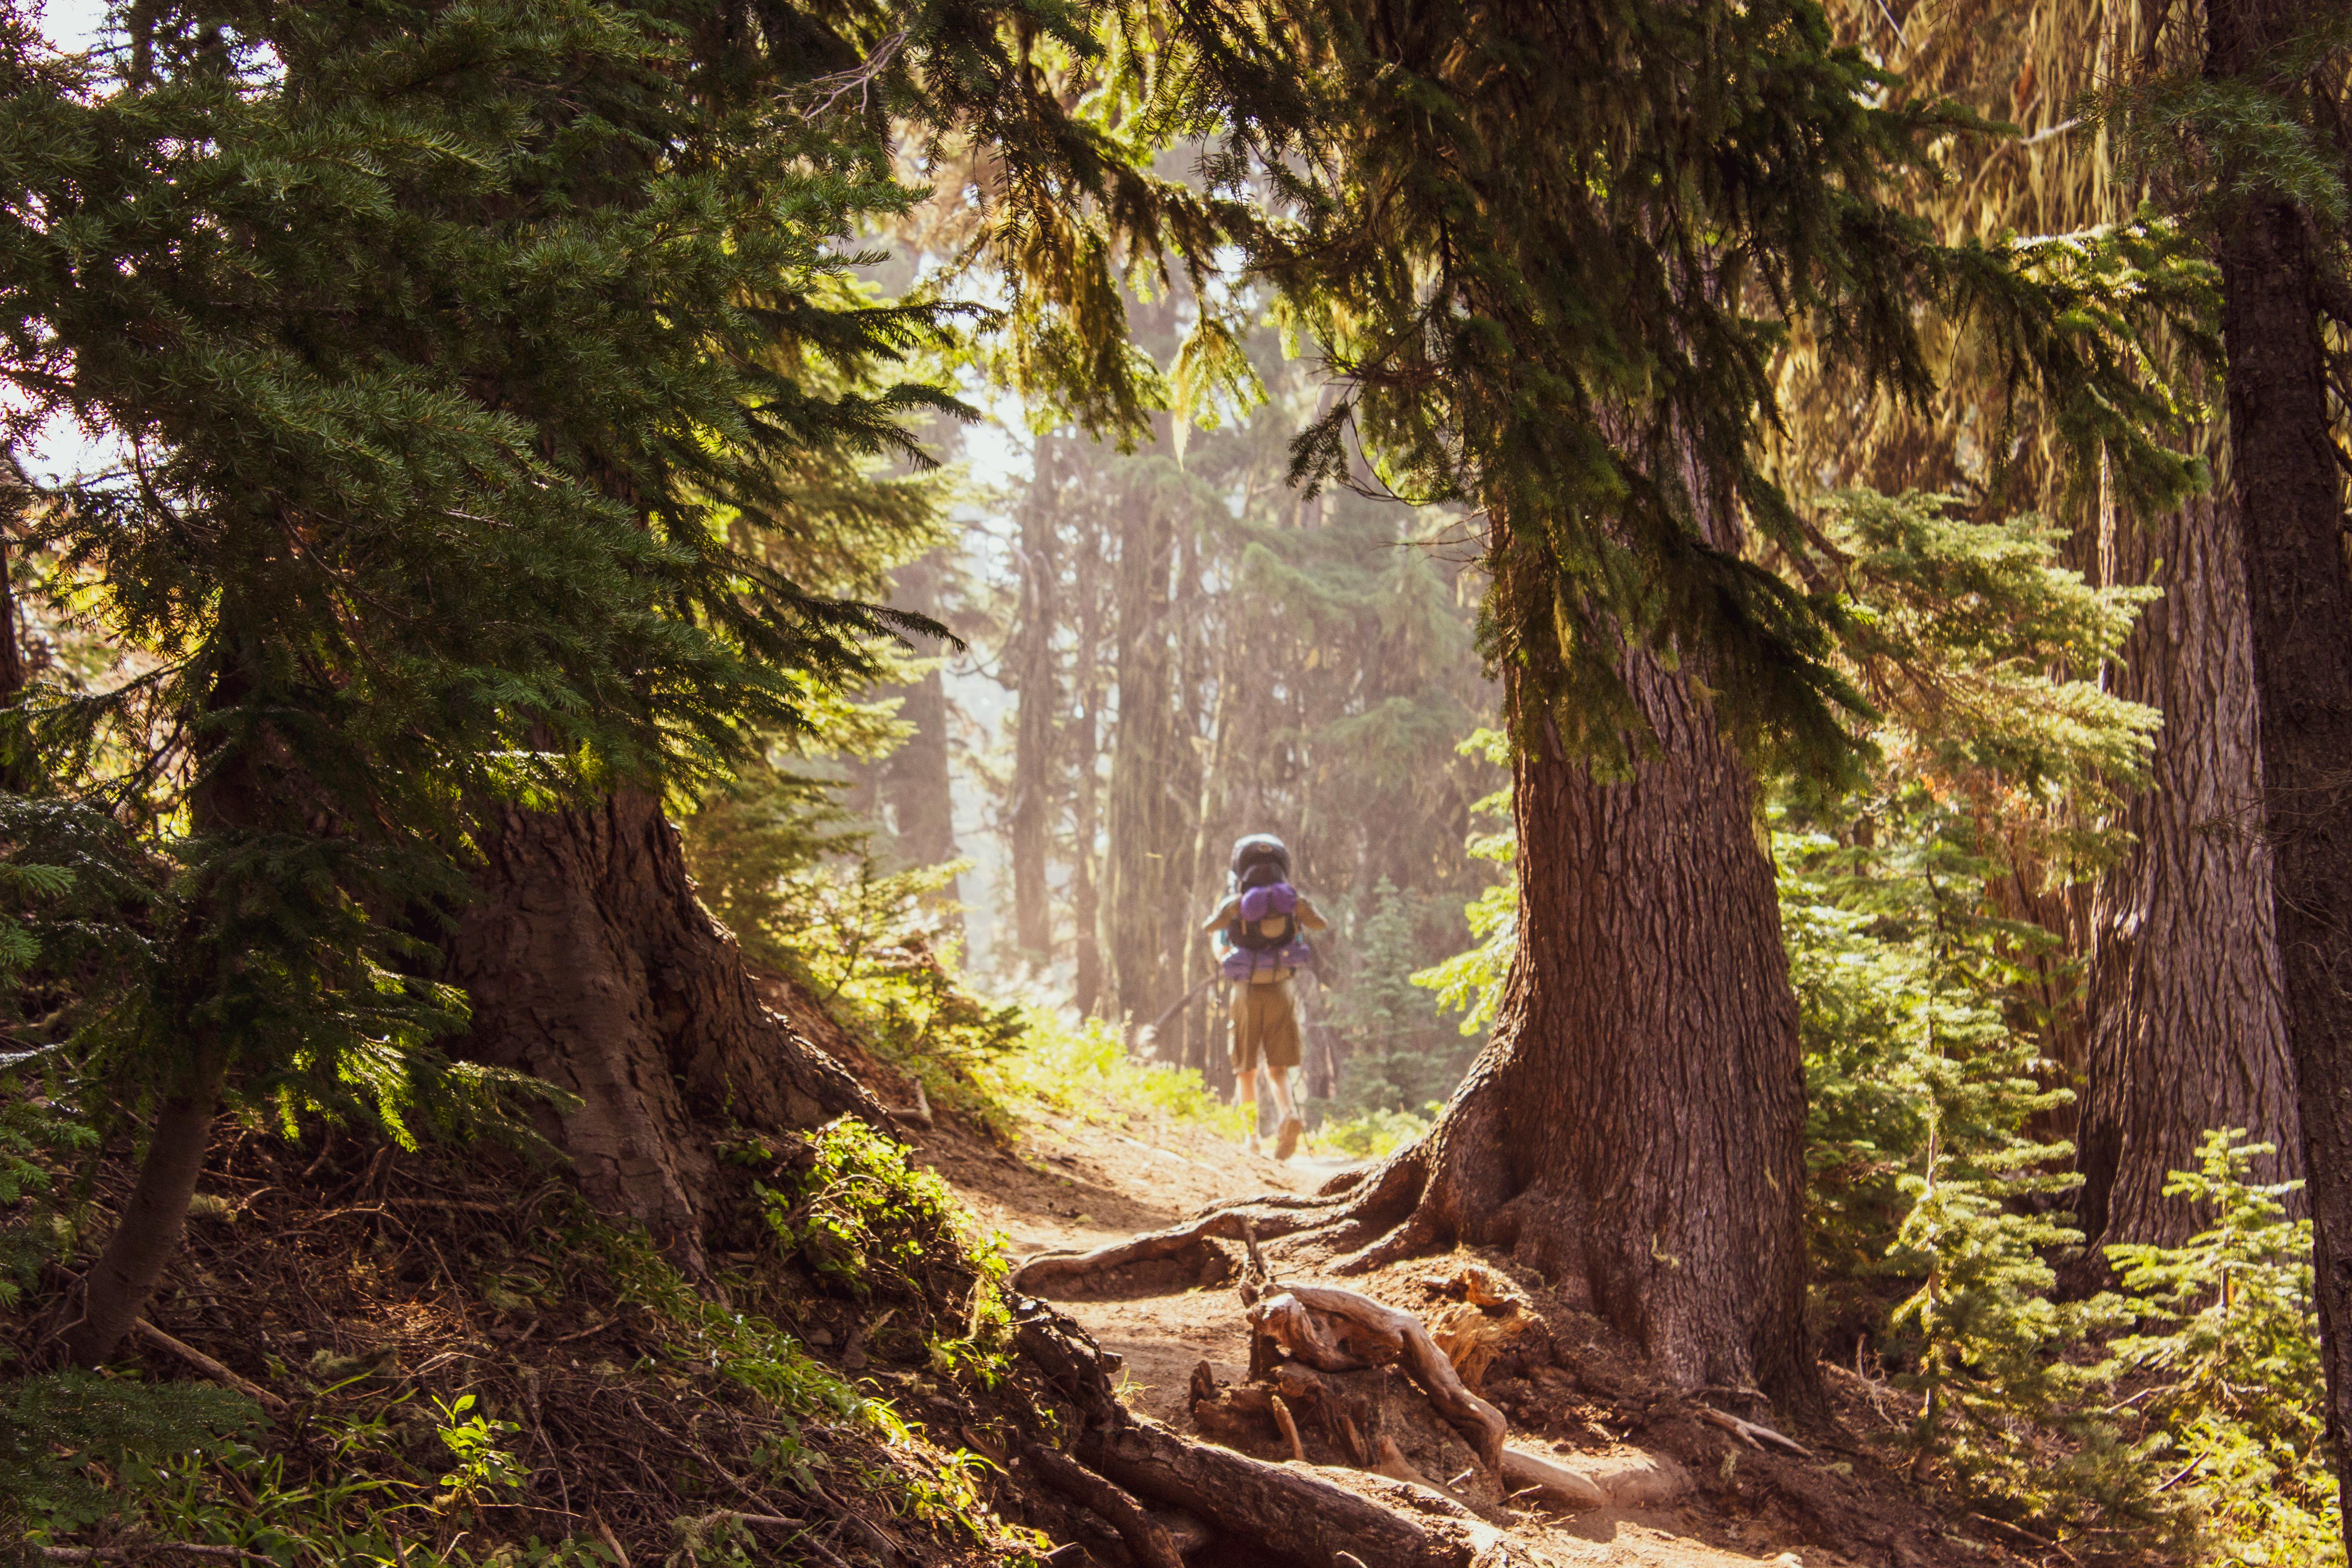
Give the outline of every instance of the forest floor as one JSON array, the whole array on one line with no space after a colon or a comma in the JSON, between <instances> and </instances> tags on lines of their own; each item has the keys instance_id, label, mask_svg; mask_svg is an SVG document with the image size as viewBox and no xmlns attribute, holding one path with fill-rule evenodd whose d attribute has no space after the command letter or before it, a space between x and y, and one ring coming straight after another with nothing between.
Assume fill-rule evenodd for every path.
<instances>
[{"instance_id":1,"label":"forest floor","mask_svg":"<svg viewBox=\"0 0 2352 1568\"><path fill-rule=\"evenodd\" d=\"M1661 1472L1680 1495L1654 1504L1567 1513L1510 1508L1511 1535L1558 1563L1699 1568L1765 1563L1785 1568L1912 1568L2072 1561L1996 1521L1941 1508L1905 1485L1895 1437L1908 1405L1899 1393L1847 1369L1824 1365L1828 1417L1786 1427L1811 1450L1810 1459L1759 1449L1696 1416L1691 1404L1647 1378L1598 1321L1562 1304L1541 1280L1497 1254L1476 1258L1509 1276L1538 1305L1546 1341L1496 1364L1482 1391L1510 1416L1513 1444L1601 1472ZM1300 1156L1285 1164L1251 1153L1201 1124L1096 1104L1067 1113L1033 1109L1011 1149L961 1129L950 1116L914 1140L921 1159L948 1181L1015 1260L1041 1252L1082 1251L1167 1226L1216 1200L1318 1187L1345 1162ZM1250 1342L1243 1305L1230 1284L1055 1302L1124 1361L1122 1396L1129 1407L1199 1436L1190 1394L1199 1365L1220 1385L1246 1379ZM1444 1306L1433 1285L1467 1258L1415 1259L1366 1277L1330 1280L1419 1312ZM1264 1444L1234 1443L1265 1459L1285 1457L1271 1436Z\"/></svg>"},{"instance_id":2,"label":"forest floor","mask_svg":"<svg viewBox=\"0 0 2352 1568\"><path fill-rule=\"evenodd\" d=\"M1059 1440L1027 1351L992 1360L949 1352L979 1331L961 1247L926 1233L947 1285L900 1291L877 1276L849 1278L753 1177L797 1191L814 1145L780 1134L711 1237L727 1297L690 1289L639 1235L593 1218L565 1173L489 1147L404 1151L360 1130L238 1122L215 1142L183 1253L108 1386L199 1377L245 1390L271 1418L152 1471L120 1514L58 1514L28 1553L16 1551L0 1465L0 1561L108 1561L154 1557L176 1542L283 1563L404 1563L409 1568L810 1561L941 1568L1131 1560L1106 1518L1057 1491L1022 1458L1025 1445ZM1824 1365L1825 1410L1801 1420L1739 1405L1810 1451L1803 1457L1750 1447L1535 1275L1495 1253L1421 1258L1338 1282L1433 1321L1450 1308L1444 1282L1479 1263L1522 1294L1530 1325L1482 1373L1516 1447L1604 1479L1612 1502L1580 1513L1511 1500L1393 1367L1337 1375L1330 1384L1372 1392L1400 1462L1559 1568L2059 1568L2076 1560L1908 1482L1905 1394L1854 1371ZM1253 1156L1187 1113L1119 1100L1083 1072L992 1106L993 1134L940 1107L911 1158L942 1178L1008 1258L1088 1248L1165 1226L1218 1199L1318 1187L1341 1167ZM1147 1280L1053 1305L1121 1359L1114 1390L1134 1413L1277 1464L1294 1456L1247 1385L1249 1331L1232 1285ZM917 1100L912 1083L781 983L773 998L894 1107ZM1301 1405L1304 1458L1364 1468L1363 1438ZM898 1146L850 1127L815 1135L880 1152L863 1181L907 1198ZM1270 1560L1244 1537L1209 1540L1185 1568L1255 1568ZM130 1188L127 1140L99 1164L93 1197L117 1210ZM22 1356L32 1320L0 1301L0 1366ZM0 1381L0 1442L32 1384ZM1168 1086L1127 1064L1122 1094Z\"/></svg>"}]
</instances>

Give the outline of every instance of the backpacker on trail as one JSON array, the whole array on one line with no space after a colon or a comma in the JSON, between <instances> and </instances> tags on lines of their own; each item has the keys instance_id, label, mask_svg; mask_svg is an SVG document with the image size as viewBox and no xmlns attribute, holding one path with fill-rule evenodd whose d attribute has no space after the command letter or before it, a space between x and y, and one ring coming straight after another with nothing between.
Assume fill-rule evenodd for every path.
<instances>
[{"instance_id":1,"label":"backpacker on trail","mask_svg":"<svg viewBox=\"0 0 2352 1568\"><path fill-rule=\"evenodd\" d=\"M1289 1095L1286 1073L1300 1062L1300 1033L1291 980L1298 970L1313 966L1316 956L1304 933L1326 929L1328 923L1289 880L1289 854L1280 839L1261 834L1244 837L1234 847L1226 895L1202 929L1212 934L1221 973L1231 990L1232 1060L1242 1101L1255 1108L1257 1074L1267 1071L1281 1117L1279 1158L1287 1158L1303 1129ZM1255 1119L1248 1143L1257 1144Z\"/></svg>"}]
</instances>

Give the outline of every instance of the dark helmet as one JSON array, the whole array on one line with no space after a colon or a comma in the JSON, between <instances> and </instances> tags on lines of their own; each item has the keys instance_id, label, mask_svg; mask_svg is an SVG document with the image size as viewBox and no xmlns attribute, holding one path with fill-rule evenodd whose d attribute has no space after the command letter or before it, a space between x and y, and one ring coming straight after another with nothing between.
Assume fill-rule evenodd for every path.
<instances>
[{"instance_id":1,"label":"dark helmet","mask_svg":"<svg viewBox=\"0 0 2352 1568\"><path fill-rule=\"evenodd\" d=\"M1230 864L1230 872L1234 887L1238 889L1287 879L1289 871L1289 853L1281 840L1272 835L1254 834L1240 838L1234 846Z\"/></svg>"}]
</instances>

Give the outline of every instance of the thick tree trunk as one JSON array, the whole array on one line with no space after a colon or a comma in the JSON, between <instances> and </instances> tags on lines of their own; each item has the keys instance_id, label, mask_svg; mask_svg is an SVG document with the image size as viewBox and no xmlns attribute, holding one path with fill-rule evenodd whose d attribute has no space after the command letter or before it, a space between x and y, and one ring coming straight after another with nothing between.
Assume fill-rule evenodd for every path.
<instances>
[{"instance_id":1,"label":"thick tree trunk","mask_svg":"<svg viewBox=\"0 0 2352 1568\"><path fill-rule=\"evenodd\" d=\"M1049 434L1038 438L1034 479L1023 508L1016 559L1020 585L1014 633L1007 655L1009 682L1017 693L1013 764L1007 822L1016 949L1024 962L1038 968L1050 963L1052 923L1047 867L1054 807L1055 738L1060 703L1054 647L1057 574L1053 536L1059 482L1057 443Z\"/></svg>"},{"instance_id":2,"label":"thick tree trunk","mask_svg":"<svg viewBox=\"0 0 2352 1568\"><path fill-rule=\"evenodd\" d=\"M487 860L452 948L450 978L471 996L474 1016L461 1055L532 1074L577 1097L578 1106L546 1115L548 1134L574 1162L586 1195L602 1209L642 1221L679 1266L696 1273L704 1267L702 1235L719 1198L714 1136L729 1125L765 1129L810 1126L847 1111L881 1125L882 1110L847 1071L761 1004L734 941L697 900L676 832L652 795L624 792L589 808L552 813L502 809L485 845Z\"/></svg>"},{"instance_id":3,"label":"thick tree trunk","mask_svg":"<svg viewBox=\"0 0 2352 1568\"><path fill-rule=\"evenodd\" d=\"M2281 997L2272 903L2272 855L2256 824L2261 778L2244 563L2239 553L2236 499L2226 488L2140 528L2106 520L2099 574L2107 583L2159 583L2165 597L2148 609L2109 681L2117 695L2159 707L2165 720L2154 751L2152 788L2133 803L2126 825L2137 842L2097 888L2090 910L2087 1059L2076 1134L2084 1184L2078 1215L2094 1248L2118 1242L2180 1244L2209 1218L2162 1192L2171 1171L2196 1169L2196 1148L2208 1130L2243 1127L2281 1152L2257 1167L2257 1179L2277 1182L2301 1173L2301 1133Z\"/></svg>"},{"instance_id":4,"label":"thick tree trunk","mask_svg":"<svg viewBox=\"0 0 2352 1568\"><path fill-rule=\"evenodd\" d=\"M1803 1076L1771 868L1756 838L1753 780L1681 679L1636 655L1632 678L1664 751L1626 784L1601 784L1547 742L1515 764L1521 942L1490 1046L1427 1140L1427 1185L1405 1230L1415 1246L1447 1237L1506 1245L1550 1273L1580 1282L1594 1310L1644 1348L1664 1373L1686 1385L1760 1386L1775 1394L1811 1398L1813 1376L1802 1331Z\"/></svg>"},{"instance_id":5,"label":"thick tree trunk","mask_svg":"<svg viewBox=\"0 0 2352 1568\"><path fill-rule=\"evenodd\" d=\"M2261 740L2265 826L2274 858L2274 910L2290 1047L2296 1065L2315 1239L2315 1290L2324 1342L2330 1436L2339 1453L2352 1436L2352 594L2340 531L2343 497L2332 454L2315 260L2304 216L2289 202L2266 194L2243 201L2221 226L2220 246L2232 482L2239 498ZM2308 22L2309 13L2294 0L2210 0L2208 74L2221 79L2252 76ZM2343 1468L2347 1503L2352 1505L2352 1467Z\"/></svg>"}]
</instances>

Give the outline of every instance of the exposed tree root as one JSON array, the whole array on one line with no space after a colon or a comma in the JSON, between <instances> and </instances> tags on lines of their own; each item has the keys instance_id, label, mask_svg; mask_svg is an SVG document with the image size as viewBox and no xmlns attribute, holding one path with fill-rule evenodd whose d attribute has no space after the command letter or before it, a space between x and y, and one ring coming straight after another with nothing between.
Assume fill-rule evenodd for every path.
<instances>
[{"instance_id":1,"label":"exposed tree root","mask_svg":"<svg viewBox=\"0 0 2352 1568\"><path fill-rule=\"evenodd\" d=\"M1496 1568L1517 1558L1500 1531L1432 1489L1370 1474L1296 1464L1270 1464L1225 1448L1188 1441L1154 1422L1139 1420L1102 1438L1099 1468L1131 1491L1192 1511L1221 1533L1311 1568L1339 1568L1347 1557L1389 1568Z\"/></svg>"},{"instance_id":2,"label":"exposed tree root","mask_svg":"<svg viewBox=\"0 0 2352 1568\"><path fill-rule=\"evenodd\" d=\"M1039 1458L1037 1473L1068 1495L1078 1496L1090 1473L1116 1484L1099 1501L1079 1499L1125 1534L1132 1517L1118 1500L1127 1494L1183 1510L1227 1539L1305 1568L1342 1568L1350 1562L1389 1568L1499 1568L1530 1560L1470 1510L1433 1489L1360 1472L1296 1463L1272 1464L1227 1448L1194 1441L1126 1411L1111 1394L1099 1350L1077 1325L1037 1301L1016 1301L1016 1337L1022 1350L1076 1415L1070 1455Z\"/></svg>"},{"instance_id":3,"label":"exposed tree root","mask_svg":"<svg viewBox=\"0 0 2352 1568\"><path fill-rule=\"evenodd\" d=\"M1277 1243L1298 1238L1276 1249L1284 1256L1325 1260L1339 1273L1359 1272L1437 1244L1433 1233L1424 1240L1412 1217L1425 1184L1425 1161L1417 1144L1364 1173L1342 1173L1346 1184L1317 1194L1274 1194L1213 1206L1171 1227L1081 1253L1045 1253L1031 1257L1011 1278L1013 1289L1050 1298L1075 1295L1120 1268L1171 1258L1210 1238ZM1352 1248L1366 1248L1351 1258Z\"/></svg>"},{"instance_id":4,"label":"exposed tree root","mask_svg":"<svg viewBox=\"0 0 2352 1568\"><path fill-rule=\"evenodd\" d=\"M1256 1304L1250 1312L1253 1324L1282 1343L1294 1356L1323 1371L1339 1372L1401 1360L1409 1373L1448 1422L1462 1430L1489 1470L1499 1471L1507 1424L1500 1411L1468 1389L1418 1317L1351 1290L1295 1284ZM1334 1321L1364 1336L1353 1343L1331 1331Z\"/></svg>"},{"instance_id":5,"label":"exposed tree root","mask_svg":"<svg viewBox=\"0 0 2352 1568\"><path fill-rule=\"evenodd\" d=\"M1098 1476L1067 1456L1039 1445L1031 1445L1024 1455L1036 1475L1051 1487L1094 1512L1115 1528L1141 1568L1182 1568L1182 1560L1169 1531L1125 1490Z\"/></svg>"}]
</instances>

